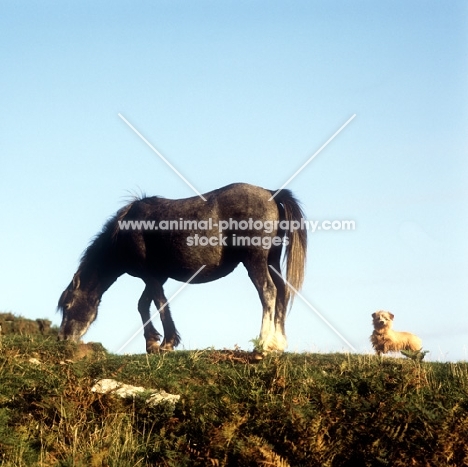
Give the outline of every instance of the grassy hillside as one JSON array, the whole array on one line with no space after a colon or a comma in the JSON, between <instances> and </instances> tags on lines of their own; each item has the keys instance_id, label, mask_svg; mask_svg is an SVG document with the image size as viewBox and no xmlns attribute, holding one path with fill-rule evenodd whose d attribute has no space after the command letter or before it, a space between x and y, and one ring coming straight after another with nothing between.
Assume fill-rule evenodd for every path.
<instances>
[{"instance_id":1,"label":"grassy hillside","mask_svg":"<svg viewBox=\"0 0 468 467\"><path fill-rule=\"evenodd\" d=\"M56 342L54 337L38 333L33 335L2 335L0 355L0 466L240 466L333 466L468 466L468 363L419 363L408 359L380 358L374 356L335 354L295 354L271 355L257 363L248 363L246 354L239 351L180 351L159 355L118 356L107 353L100 344L75 345ZM125 383L163 390L181 396L175 407L165 404L152 408L147 407L142 396L129 399L91 392L91 388L97 378L112 378Z\"/></svg>"}]
</instances>

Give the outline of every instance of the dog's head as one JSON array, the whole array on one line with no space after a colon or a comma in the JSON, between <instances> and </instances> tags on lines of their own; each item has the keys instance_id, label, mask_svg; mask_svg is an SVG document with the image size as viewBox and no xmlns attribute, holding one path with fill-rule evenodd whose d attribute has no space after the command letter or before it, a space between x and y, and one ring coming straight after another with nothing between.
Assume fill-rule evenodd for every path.
<instances>
[{"instance_id":1,"label":"dog's head","mask_svg":"<svg viewBox=\"0 0 468 467\"><path fill-rule=\"evenodd\" d=\"M392 326L392 322L395 316L391 313L386 311L377 311L372 314L373 321L373 325L376 330L390 329Z\"/></svg>"}]
</instances>

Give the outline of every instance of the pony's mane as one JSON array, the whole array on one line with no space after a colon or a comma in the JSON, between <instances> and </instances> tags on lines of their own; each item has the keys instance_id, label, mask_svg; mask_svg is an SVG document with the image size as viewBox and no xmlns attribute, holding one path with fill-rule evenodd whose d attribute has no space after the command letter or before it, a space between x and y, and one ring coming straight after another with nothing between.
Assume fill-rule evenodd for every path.
<instances>
[{"instance_id":1,"label":"pony's mane","mask_svg":"<svg viewBox=\"0 0 468 467\"><path fill-rule=\"evenodd\" d=\"M140 201L147 203L154 204L158 203L160 200L164 200L168 199L162 196L146 196L140 199Z\"/></svg>"},{"instance_id":2,"label":"pony's mane","mask_svg":"<svg viewBox=\"0 0 468 467\"><path fill-rule=\"evenodd\" d=\"M134 203L135 201L139 201L144 199L148 197L147 196L146 193L142 190L138 188L139 189L131 190L126 190L126 194L125 195L121 197L122 201L126 203L127 204L125 205Z\"/></svg>"},{"instance_id":3,"label":"pony's mane","mask_svg":"<svg viewBox=\"0 0 468 467\"><path fill-rule=\"evenodd\" d=\"M119 231L119 222L125 217L136 202L156 203L165 197L153 196L149 197L144 193L142 192L138 194L134 192L132 193L129 192L129 194L126 198L128 203L124 206L113 216L107 220L102 229L98 234L94 236L87 247L82 254L80 260L80 264L77 273L79 273L87 266L97 264L109 250L108 249L114 245Z\"/></svg>"},{"instance_id":4,"label":"pony's mane","mask_svg":"<svg viewBox=\"0 0 468 467\"><path fill-rule=\"evenodd\" d=\"M121 208L113 217L109 218L102 228L101 232L96 235L82 254L80 260L80 264L77 273L78 274L87 266L91 264L98 264L99 262L114 244L119 230L119 221L123 219L129 211L135 202L139 201L139 199L133 199L133 201Z\"/></svg>"}]
</instances>

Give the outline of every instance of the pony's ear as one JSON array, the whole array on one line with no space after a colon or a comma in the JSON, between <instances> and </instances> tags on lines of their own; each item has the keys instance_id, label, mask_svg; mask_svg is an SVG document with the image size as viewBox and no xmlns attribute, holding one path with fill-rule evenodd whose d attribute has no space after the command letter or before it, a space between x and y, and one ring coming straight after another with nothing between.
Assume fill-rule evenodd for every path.
<instances>
[{"instance_id":1,"label":"pony's ear","mask_svg":"<svg viewBox=\"0 0 468 467\"><path fill-rule=\"evenodd\" d=\"M390 312L389 311L389 315L392 321L394 319L394 315Z\"/></svg>"},{"instance_id":2,"label":"pony's ear","mask_svg":"<svg viewBox=\"0 0 468 467\"><path fill-rule=\"evenodd\" d=\"M373 316L371 317L375 319L377 315L377 313L375 312L371 315Z\"/></svg>"},{"instance_id":3,"label":"pony's ear","mask_svg":"<svg viewBox=\"0 0 468 467\"><path fill-rule=\"evenodd\" d=\"M78 273L75 273L75 274L73 278L72 283L73 289L78 289L80 285L80 277Z\"/></svg>"}]
</instances>

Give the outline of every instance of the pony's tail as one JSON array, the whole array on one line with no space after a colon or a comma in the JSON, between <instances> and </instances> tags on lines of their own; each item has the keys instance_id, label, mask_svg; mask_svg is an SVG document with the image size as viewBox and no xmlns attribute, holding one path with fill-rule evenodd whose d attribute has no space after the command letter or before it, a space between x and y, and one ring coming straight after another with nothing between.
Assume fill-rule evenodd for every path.
<instances>
[{"instance_id":1,"label":"pony's tail","mask_svg":"<svg viewBox=\"0 0 468 467\"><path fill-rule=\"evenodd\" d=\"M304 279L307 248L307 232L302 221L304 214L299 203L290 190L285 189L278 192L274 199L282 212L284 217L290 230L285 233L288 237L288 242L285 248L284 260L286 264L286 278L287 282L286 287L285 308L287 308L289 303L293 301L295 293L301 289Z\"/></svg>"}]
</instances>

